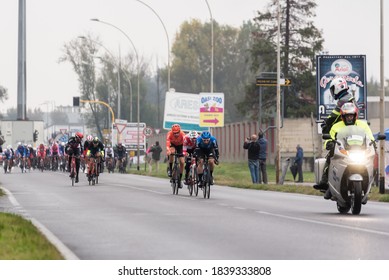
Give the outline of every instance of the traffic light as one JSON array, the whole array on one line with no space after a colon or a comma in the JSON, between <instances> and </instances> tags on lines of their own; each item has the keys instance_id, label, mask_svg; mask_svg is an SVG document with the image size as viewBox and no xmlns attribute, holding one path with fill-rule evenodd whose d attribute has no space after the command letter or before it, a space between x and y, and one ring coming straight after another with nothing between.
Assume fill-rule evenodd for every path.
<instances>
[{"instance_id":1,"label":"traffic light","mask_svg":"<svg viewBox=\"0 0 389 280\"><path fill-rule=\"evenodd\" d=\"M33 134L33 141L36 142L37 142L38 138L38 135L39 133L36 129Z\"/></svg>"},{"instance_id":2,"label":"traffic light","mask_svg":"<svg viewBox=\"0 0 389 280\"><path fill-rule=\"evenodd\" d=\"M73 106L75 106L79 107L80 105L80 97L73 97Z\"/></svg>"}]
</instances>

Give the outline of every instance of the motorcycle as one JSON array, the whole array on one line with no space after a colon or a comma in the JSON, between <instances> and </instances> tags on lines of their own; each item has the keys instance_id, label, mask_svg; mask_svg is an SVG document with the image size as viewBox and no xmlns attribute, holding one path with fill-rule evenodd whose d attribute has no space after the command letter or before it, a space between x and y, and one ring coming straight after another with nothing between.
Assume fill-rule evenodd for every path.
<instances>
[{"instance_id":1,"label":"motorcycle","mask_svg":"<svg viewBox=\"0 0 389 280\"><path fill-rule=\"evenodd\" d=\"M375 142L370 140L363 129L357 126L346 126L337 133L335 141L329 134L323 134L323 139L334 142L334 148L330 152L332 155L328 171L328 183L332 196L331 200L336 202L338 211L343 214L347 213L351 210L352 214L356 215L360 214L362 206L367 203L372 184L374 181L374 172ZM315 170L316 184L320 181L326 159L321 157L315 161ZM385 135L378 135L378 140L385 140Z\"/></svg>"}]
</instances>

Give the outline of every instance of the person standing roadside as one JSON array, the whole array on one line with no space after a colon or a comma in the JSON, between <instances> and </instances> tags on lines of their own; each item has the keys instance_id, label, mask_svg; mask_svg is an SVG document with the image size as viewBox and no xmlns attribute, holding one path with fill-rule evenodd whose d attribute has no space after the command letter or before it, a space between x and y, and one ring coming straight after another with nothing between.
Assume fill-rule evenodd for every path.
<instances>
[{"instance_id":1,"label":"person standing roadside","mask_svg":"<svg viewBox=\"0 0 389 280\"><path fill-rule=\"evenodd\" d=\"M159 171L159 167L160 155L162 151L162 149L159 143L159 141L156 141L154 145L150 148L149 153L151 154L151 158L149 162L149 173L153 172L152 171L152 164L154 163L156 164L156 168L157 174Z\"/></svg>"},{"instance_id":2,"label":"person standing roadside","mask_svg":"<svg viewBox=\"0 0 389 280\"><path fill-rule=\"evenodd\" d=\"M256 184L260 183L259 178L259 154L260 146L257 140L259 138L255 134L250 137L246 138L246 139L243 145L243 148L248 150L248 165L250 172L253 184Z\"/></svg>"},{"instance_id":3,"label":"person standing roadside","mask_svg":"<svg viewBox=\"0 0 389 280\"><path fill-rule=\"evenodd\" d=\"M304 155L302 147L298 144L296 147L297 153L296 151L296 156L294 162L297 166L298 180L297 182L303 182L303 174L302 169L303 159Z\"/></svg>"},{"instance_id":4,"label":"person standing roadside","mask_svg":"<svg viewBox=\"0 0 389 280\"><path fill-rule=\"evenodd\" d=\"M268 183L267 172L266 168L267 150L267 139L264 138L264 135L262 131L261 131L259 132L258 133L258 142L260 147L259 154L259 183L269 184Z\"/></svg>"}]
</instances>

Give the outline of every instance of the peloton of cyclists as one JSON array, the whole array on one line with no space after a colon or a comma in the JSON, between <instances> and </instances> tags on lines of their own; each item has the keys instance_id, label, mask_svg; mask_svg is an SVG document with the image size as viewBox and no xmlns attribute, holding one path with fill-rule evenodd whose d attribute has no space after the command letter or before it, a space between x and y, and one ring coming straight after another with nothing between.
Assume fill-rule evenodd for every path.
<instances>
[{"instance_id":1,"label":"peloton of cyclists","mask_svg":"<svg viewBox=\"0 0 389 280\"><path fill-rule=\"evenodd\" d=\"M178 124L173 124L171 129L167 134L166 143L167 155L169 158L169 167L167 172L169 177L172 177L173 153L177 153L178 155L180 166L180 171L179 188L183 188L182 187L181 183L183 170L184 168L184 163L183 146L184 142L185 134L181 129L180 125Z\"/></svg>"},{"instance_id":2,"label":"peloton of cyclists","mask_svg":"<svg viewBox=\"0 0 389 280\"><path fill-rule=\"evenodd\" d=\"M199 180L201 183L203 172L203 163L205 154L208 158L209 167L211 178L211 184L213 185L214 182L213 177L214 164L218 164L219 153L217 141L215 137L210 134L212 133L205 131L201 133L200 137L197 138L196 143L196 147L194 155L198 160L199 158L198 165L198 172Z\"/></svg>"}]
</instances>

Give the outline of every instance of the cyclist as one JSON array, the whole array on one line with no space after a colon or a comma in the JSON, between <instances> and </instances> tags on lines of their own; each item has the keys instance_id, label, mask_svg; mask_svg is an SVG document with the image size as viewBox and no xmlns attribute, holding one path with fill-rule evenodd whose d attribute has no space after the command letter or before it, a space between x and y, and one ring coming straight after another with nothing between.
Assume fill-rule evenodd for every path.
<instances>
[{"instance_id":1,"label":"cyclist","mask_svg":"<svg viewBox=\"0 0 389 280\"><path fill-rule=\"evenodd\" d=\"M101 160L104 156L104 146L97 136L95 137L92 142L92 145L89 146L87 154L87 158L91 159L90 158L92 157L98 159L98 163L101 163ZM88 173L88 179L90 182L91 178L91 174ZM90 170L89 171L90 173Z\"/></svg>"},{"instance_id":2,"label":"cyclist","mask_svg":"<svg viewBox=\"0 0 389 280\"><path fill-rule=\"evenodd\" d=\"M77 132L74 137L70 137L67 144L66 143L65 151L67 155L69 155L68 165L68 169L71 173L71 156L75 156L76 158L76 177L75 182L78 183L79 181L79 176L80 160L79 156L81 155L83 150L81 142L83 137L83 135L81 132Z\"/></svg>"},{"instance_id":3,"label":"cyclist","mask_svg":"<svg viewBox=\"0 0 389 280\"><path fill-rule=\"evenodd\" d=\"M122 168L125 168L126 164L126 160L127 152L125 146L122 145L122 142L118 142L118 143L115 148L115 153L116 157L115 158L117 163L117 167L119 170L119 172L122 165Z\"/></svg>"},{"instance_id":4,"label":"cyclist","mask_svg":"<svg viewBox=\"0 0 389 280\"><path fill-rule=\"evenodd\" d=\"M178 124L173 124L171 130L168 132L166 140L167 156L169 157L169 161L168 176L172 177L173 154L177 152L179 160L180 166L180 171L179 188L182 188L181 182L182 178L182 175L184 167L183 142L184 143L185 134L181 129L180 125Z\"/></svg>"},{"instance_id":5,"label":"cyclist","mask_svg":"<svg viewBox=\"0 0 389 280\"><path fill-rule=\"evenodd\" d=\"M7 149L7 153L6 156L9 161L8 165L8 169L10 173L13 166L14 161L15 153L11 145L8 145L6 151Z\"/></svg>"},{"instance_id":6,"label":"cyclist","mask_svg":"<svg viewBox=\"0 0 389 280\"><path fill-rule=\"evenodd\" d=\"M50 150L51 155L52 157L52 161L51 166L52 164L52 170L55 171L57 171L54 169L58 169L59 151L59 146L57 142L54 142L51 147Z\"/></svg>"},{"instance_id":7,"label":"cyclist","mask_svg":"<svg viewBox=\"0 0 389 280\"><path fill-rule=\"evenodd\" d=\"M45 147L43 143L42 143L38 146L37 153L38 163L38 167L43 168L45 160L46 156L46 151ZM41 167L41 163L42 164L43 166ZM42 159L42 163L41 162L41 158Z\"/></svg>"},{"instance_id":8,"label":"cyclist","mask_svg":"<svg viewBox=\"0 0 389 280\"><path fill-rule=\"evenodd\" d=\"M86 141L84 143L84 147L83 145L84 151L84 155L86 155L90 146L92 145L93 139L94 139L92 135L88 135L86 138Z\"/></svg>"},{"instance_id":9,"label":"cyclist","mask_svg":"<svg viewBox=\"0 0 389 280\"><path fill-rule=\"evenodd\" d=\"M197 138L196 143L196 148L194 154L196 158L199 158L198 171L199 179L201 183L203 172L203 167L204 155L207 155L208 159L209 167L211 178L211 186L214 182L213 179L213 175L214 165L218 163L219 154L217 141L215 137L211 135L211 133L207 131L201 132L201 136Z\"/></svg>"},{"instance_id":10,"label":"cyclist","mask_svg":"<svg viewBox=\"0 0 389 280\"><path fill-rule=\"evenodd\" d=\"M24 143L23 145L25 153L24 155L24 159L26 163L25 165L25 169L30 169L31 167L30 154L30 150L28 146L28 144Z\"/></svg>"},{"instance_id":11,"label":"cyclist","mask_svg":"<svg viewBox=\"0 0 389 280\"><path fill-rule=\"evenodd\" d=\"M110 162L113 169L115 165L114 158L115 158L114 151L110 144L107 144L105 150L105 160L107 163L107 169L109 165Z\"/></svg>"},{"instance_id":12,"label":"cyclist","mask_svg":"<svg viewBox=\"0 0 389 280\"><path fill-rule=\"evenodd\" d=\"M84 170L88 177L89 172L88 167L89 169L89 165L87 161L86 163L86 159L85 159L90 146L92 146L93 138L93 136L92 135L88 135L86 138L86 139L83 146L83 157L85 160L84 165L85 163L86 167L85 170Z\"/></svg>"},{"instance_id":13,"label":"cyclist","mask_svg":"<svg viewBox=\"0 0 389 280\"><path fill-rule=\"evenodd\" d=\"M59 159L60 157L59 162L60 170L65 170L65 164L66 166L65 161L66 163L65 158L65 142L61 142L59 146Z\"/></svg>"},{"instance_id":14,"label":"cyclist","mask_svg":"<svg viewBox=\"0 0 389 280\"><path fill-rule=\"evenodd\" d=\"M8 172L11 172L12 165L11 164L13 156L13 151L7 147L7 148L4 149L3 153L5 160L8 160Z\"/></svg>"},{"instance_id":15,"label":"cyclist","mask_svg":"<svg viewBox=\"0 0 389 280\"><path fill-rule=\"evenodd\" d=\"M196 142L197 138L199 135L197 131L191 131L187 134L186 134L184 139L183 146L183 153L185 156L185 182L186 186L188 183L188 179L190 168L192 162L192 158L194 151L196 147Z\"/></svg>"},{"instance_id":16,"label":"cyclist","mask_svg":"<svg viewBox=\"0 0 389 280\"><path fill-rule=\"evenodd\" d=\"M27 148L29 150L29 154L30 168L31 166L34 170L35 169L37 165L35 164L37 163L36 160L36 152L30 143L29 145L28 143Z\"/></svg>"}]
</instances>

